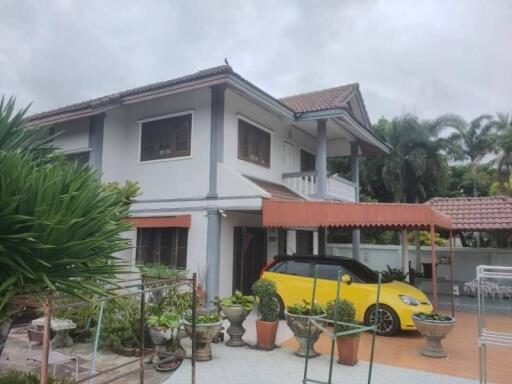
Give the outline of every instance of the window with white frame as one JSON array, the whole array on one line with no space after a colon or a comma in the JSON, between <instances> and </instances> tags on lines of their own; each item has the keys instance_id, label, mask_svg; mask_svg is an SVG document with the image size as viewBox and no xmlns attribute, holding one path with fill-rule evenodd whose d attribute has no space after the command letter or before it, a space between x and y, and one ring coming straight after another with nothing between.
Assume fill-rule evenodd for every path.
<instances>
[{"instance_id":1,"label":"window with white frame","mask_svg":"<svg viewBox=\"0 0 512 384\"><path fill-rule=\"evenodd\" d=\"M192 113L188 113L155 120L145 121L141 123L141 142L140 161L147 161L189 156L191 153L191 135Z\"/></svg>"}]
</instances>

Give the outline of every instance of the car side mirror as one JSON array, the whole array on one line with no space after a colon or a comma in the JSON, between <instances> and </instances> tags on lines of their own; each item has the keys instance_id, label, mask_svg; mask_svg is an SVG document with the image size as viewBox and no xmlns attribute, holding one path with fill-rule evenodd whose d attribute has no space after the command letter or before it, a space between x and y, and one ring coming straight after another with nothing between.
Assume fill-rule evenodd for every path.
<instances>
[{"instance_id":1,"label":"car side mirror","mask_svg":"<svg viewBox=\"0 0 512 384\"><path fill-rule=\"evenodd\" d=\"M348 274L343 274L341 280L342 282L348 284L346 285L350 285L352 283L352 279L350 275Z\"/></svg>"}]
</instances>

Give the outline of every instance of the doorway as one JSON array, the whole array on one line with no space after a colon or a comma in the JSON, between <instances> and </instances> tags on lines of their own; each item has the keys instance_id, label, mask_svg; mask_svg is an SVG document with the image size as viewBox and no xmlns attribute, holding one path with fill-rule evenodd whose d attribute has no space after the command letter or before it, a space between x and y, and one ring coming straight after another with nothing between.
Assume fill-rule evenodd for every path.
<instances>
[{"instance_id":1,"label":"doorway","mask_svg":"<svg viewBox=\"0 0 512 384\"><path fill-rule=\"evenodd\" d=\"M234 268L233 273L233 290L240 290L244 294L251 294L251 288L254 282L259 279L261 271L267 263L267 232L265 228L243 227L234 227L234 256L233 264Z\"/></svg>"},{"instance_id":2,"label":"doorway","mask_svg":"<svg viewBox=\"0 0 512 384\"><path fill-rule=\"evenodd\" d=\"M301 255L312 255L313 253L314 239L313 232L304 230L296 230L296 254Z\"/></svg>"}]
</instances>

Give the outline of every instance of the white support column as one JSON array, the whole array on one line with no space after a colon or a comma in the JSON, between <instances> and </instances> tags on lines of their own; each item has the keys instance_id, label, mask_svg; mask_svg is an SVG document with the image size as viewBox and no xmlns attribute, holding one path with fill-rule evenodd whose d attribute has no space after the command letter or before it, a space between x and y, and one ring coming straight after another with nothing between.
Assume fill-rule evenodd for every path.
<instances>
[{"instance_id":1,"label":"white support column","mask_svg":"<svg viewBox=\"0 0 512 384\"><path fill-rule=\"evenodd\" d=\"M327 144L326 125L327 119L321 119L317 121L317 153L316 162L317 184L317 192L318 198L323 199L327 198Z\"/></svg>"},{"instance_id":2,"label":"white support column","mask_svg":"<svg viewBox=\"0 0 512 384\"><path fill-rule=\"evenodd\" d=\"M409 273L409 260L407 230L405 229L401 231L402 254L402 269L405 275ZM406 281L410 281L409 276L408 274L406 280Z\"/></svg>"}]
</instances>

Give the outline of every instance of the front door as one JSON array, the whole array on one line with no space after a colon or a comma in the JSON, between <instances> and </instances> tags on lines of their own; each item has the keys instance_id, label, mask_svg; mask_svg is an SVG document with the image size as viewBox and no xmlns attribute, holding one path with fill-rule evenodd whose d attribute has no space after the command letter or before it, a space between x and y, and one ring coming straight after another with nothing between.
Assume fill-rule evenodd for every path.
<instances>
[{"instance_id":1,"label":"front door","mask_svg":"<svg viewBox=\"0 0 512 384\"><path fill-rule=\"evenodd\" d=\"M245 294L250 294L253 283L259 279L261 271L267 263L267 234L266 229L262 228L240 227L235 227L234 232L233 289L242 291Z\"/></svg>"}]
</instances>

